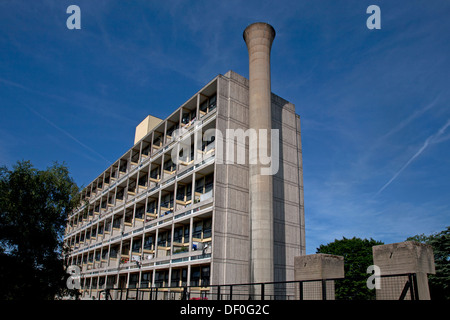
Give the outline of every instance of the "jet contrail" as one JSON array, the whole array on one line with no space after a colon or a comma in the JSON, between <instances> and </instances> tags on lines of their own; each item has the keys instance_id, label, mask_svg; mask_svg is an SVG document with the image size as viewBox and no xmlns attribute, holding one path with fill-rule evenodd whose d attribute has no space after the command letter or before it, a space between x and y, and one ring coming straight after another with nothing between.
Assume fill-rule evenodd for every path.
<instances>
[{"instance_id":1,"label":"jet contrail","mask_svg":"<svg viewBox=\"0 0 450 320\"><path fill-rule=\"evenodd\" d=\"M105 161L109 164L112 163L102 155L88 146L82 142L80 141L68 132L55 124L51 121L35 110L31 108L26 106L27 108L45 121L55 128L63 133L71 139L83 147L96 155Z\"/></svg>"},{"instance_id":2,"label":"jet contrail","mask_svg":"<svg viewBox=\"0 0 450 320\"><path fill-rule=\"evenodd\" d=\"M415 160L419 155L423 153L430 143L442 136L447 128L450 126L450 118L447 122L437 133L432 135L428 137L421 148L404 164L400 170L396 172L392 178L377 192L376 195L380 194L383 190L387 188L401 173L401 172L409 166L411 162Z\"/></svg>"}]
</instances>

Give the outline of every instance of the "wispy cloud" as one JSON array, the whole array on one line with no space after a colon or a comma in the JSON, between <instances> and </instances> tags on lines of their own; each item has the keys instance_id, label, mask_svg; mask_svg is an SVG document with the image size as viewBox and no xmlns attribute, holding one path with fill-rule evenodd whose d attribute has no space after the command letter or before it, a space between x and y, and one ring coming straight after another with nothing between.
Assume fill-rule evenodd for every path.
<instances>
[{"instance_id":1,"label":"wispy cloud","mask_svg":"<svg viewBox=\"0 0 450 320\"><path fill-rule=\"evenodd\" d=\"M405 127L410 123L421 115L435 106L439 99L439 95L431 102L424 107L416 111L408 117L402 121L396 126L386 133L381 139L383 140L396 133Z\"/></svg>"},{"instance_id":2,"label":"wispy cloud","mask_svg":"<svg viewBox=\"0 0 450 320\"><path fill-rule=\"evenodd\" d=\"M90 152L94 154L98 157L104 160L108 165L112 163L101 154L96 151L79 140L71 134L65 130L54 123L46 117L42 115L42 114L31 108L26 106L26 108L42 119L53 127L61 132L75 142Z\"/></svg>"},{"instance_id":3,"label":"wispy cloud","mask_svg":"<svg viewBox=\"0 0 450 320\"><path fill-rule=\"evenodd\" d=\"M377 195L378 195L390 185L410 164L426 150L431 143L438 143L442 141L441 136L445 133L446 129L450 126L450 119L448 119L445 125L440 128L436 133L428 137L422 146L392 177L387 183L380 188L376 194Z\"/></svg>"}]
</instances>

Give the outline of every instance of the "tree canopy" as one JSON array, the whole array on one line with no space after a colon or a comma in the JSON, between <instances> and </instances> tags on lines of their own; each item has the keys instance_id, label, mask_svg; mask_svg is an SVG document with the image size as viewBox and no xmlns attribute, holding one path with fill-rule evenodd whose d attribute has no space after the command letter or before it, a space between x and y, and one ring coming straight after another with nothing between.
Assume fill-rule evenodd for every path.
<instances>
[{"instance_id":1,"label":"tree canopy","mask_svg":"<svg viewBox=\"0 0 450 320\"><path fill-rule=\"evenodd\" d=\"M415 241L431 245L433 249L434 255L436 275L428 275L430 294L432 300L450 299L450 225L445 230L428 236L423 234L414 236L407 239L408 240Z\"/></svg>"},{"instance_id":2,"label":"tree canopy","mask_svg":"<svg viewBox=\"0 0 450 320\"><path fill-rule=\"evenodd\" d=\"M68 168L64 165L55 163L46 170L39 170L33 167L30 161L18 161L11 171L6 167L0 167L0 299L53 299L65 286L66 276L62 256L63 239L67 215L71 212L77 197L78 188L69 174Z\"/></svg>"},{"instance_id":3,"label":"tree canopy","mask_svg":"<svg viewBox=\"0 0 450 320\"><path fill-rule=\"evenodd\" d=\"M380 245L384 243L372 239L368 240L354 237L350 239L343 237L343 239L335 241L326 245L322 245L317 249L317 253L323 253L344 256L344 270L345 278L341 280L337 280L335 286L336 299L355 300L370 300L375 299L375 290L368 289L367 284L367 279L371 275L367 273L367 268L371 265L373 265L373 260L372 247L376 245Z\"/></svg>"}]
</instances>

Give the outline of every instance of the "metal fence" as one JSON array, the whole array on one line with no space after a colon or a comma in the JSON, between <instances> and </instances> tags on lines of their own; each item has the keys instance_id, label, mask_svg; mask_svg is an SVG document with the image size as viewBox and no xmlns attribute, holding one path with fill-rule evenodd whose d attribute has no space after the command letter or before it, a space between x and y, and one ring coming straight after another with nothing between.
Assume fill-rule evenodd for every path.
<instances>
[{"instance_id":1,"label":"metal fence","mask_svg":"<svg viewBox=\"0 0 450 320\"><path fill-rule=\"evenodd\" d=\"M407 274L385 275L380 275L380 285L381 289L376 291L377 299L382 300L419 300L419 296L418 291L416 274L412 273Z\"/></svg>"},{"instance_id":2,"label":"metal fence","mask_svg":"<svg viewBox=\"0 0 450 320\"><path fill-rule=\"evenodd\" d=\"M115 288L100 290L90 296L96 296L96 299L107 300L293 300L322 299L334 299L334 289L333 280L318 281L291 281L281 282L259 283L220 285L210 285L207 287L160 287L138 288ZM322 288L325 288L325 294L322 294Z\"/></svg>"},{"instance_id":3,"label":"metal fence","mask_svg":"<svg viewBox=\"0 0 450 320\"><path fill-rule=\"evenodd\" d=\"M209 285L206 287L195 287L191 286L179 287L162 287L130 288L115 288L91 291L90 297L102 300L349 300L353 298L339 292L339 287L346 285L341 279L293 281L262 283L237 284L219 285ZM379 280L381 289L376 291L370 299L389 300L418 300L417 280L415 274L400 274L396 275L381 275Z\"/></svg>"}]
</instances>

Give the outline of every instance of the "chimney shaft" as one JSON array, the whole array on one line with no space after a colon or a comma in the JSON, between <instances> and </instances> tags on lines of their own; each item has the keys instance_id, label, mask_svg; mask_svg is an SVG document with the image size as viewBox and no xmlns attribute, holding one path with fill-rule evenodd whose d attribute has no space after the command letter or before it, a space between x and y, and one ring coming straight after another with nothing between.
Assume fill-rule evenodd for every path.
<instances>
[{"instance_id":1,"label":"chimney shaft","mask_svg":"<svg viewBox=\"0 0 450 320\"><path fill-rule=\"evenodd\" d=\"M270 63L270 54L272 43L275 37L275 29L267 23L255 23L248 26L244 31L243 36L247 46L249 55L249 128L256 131L256 140L251 134L249 141L249 157L250 169L249 176L251 245L250 272L251 282L272 282L274 278L273 235L273 196L272 175L261 175L261 163L258 155L271 156L271 130L272 126L271 117L271 86ZM266 134L267 140L267 146L258 145L261 134Z\"/></svg>"}]
</instances>

